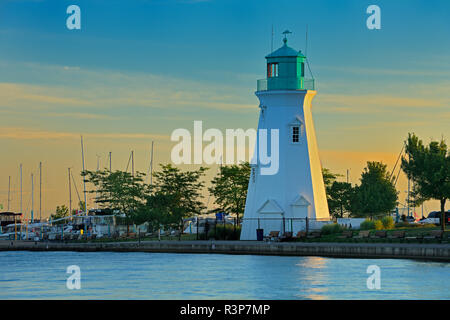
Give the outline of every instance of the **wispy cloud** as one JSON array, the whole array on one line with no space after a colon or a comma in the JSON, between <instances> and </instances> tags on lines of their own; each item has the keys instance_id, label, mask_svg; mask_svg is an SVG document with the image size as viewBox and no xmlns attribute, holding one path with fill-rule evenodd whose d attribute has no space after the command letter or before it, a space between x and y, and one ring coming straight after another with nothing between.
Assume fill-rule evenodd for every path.
<instances>
[{"instance_id":1,"label":"wispy cloud","mask_svg":"<svg viewBox=\"0 0 450 320\"><path fill-rule=\"evenodd\" d=\"M30 140L49 140L80 139L80 133L42 130L19 127L0 127L0 139ZM169 136L155 134L139 133L86 133L82 135L89 138L108 139L136 139L159 140L170 140Z\"/></svg>"}]
</instances>

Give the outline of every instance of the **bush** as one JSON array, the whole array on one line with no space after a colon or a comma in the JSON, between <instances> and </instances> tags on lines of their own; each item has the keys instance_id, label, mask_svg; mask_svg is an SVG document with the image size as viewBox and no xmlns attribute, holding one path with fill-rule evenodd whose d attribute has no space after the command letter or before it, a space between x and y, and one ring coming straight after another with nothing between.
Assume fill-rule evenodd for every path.
<instances>
[{"instance_id":1,"label":"bush","mask_svg":"<svg viewBox=\"0 0 450 320\"><path fill-rule=\"evenodd\" d=\"M235 227L232 225L228 224L222 225L224 224L217 224L216 227L212 224L208 233L208 239L225 240L240 240L241 226L237 226Z\"/></svg>"},{"instance_id":2,"label":"bush","mask_svg":"<svg viewBox=\"0 0 450 320\"><path fill-rule=\"evenodd\" d=\"M346 229L342 226L338 224L334 223L335 224L328 224L324 225L321 229L322 234L325 235L340 233Z\"/></svg>"},{"instance_id":3,"label":"bush","mask_svg":"<svg viewBox=\"0 0 450 320\"><path fill-rule=\"evenodd\" d=\"M395 228L407 228L412 226L407 222L397 222L399 223L395 223Z\"/></svg>"},{"instance_id":4,"label":"bush","mask_svg":"<svg viewBox=\"0 0 450 320\"><path fill-rule=\"evenodd\" d=\"M375 223L374 221L366 220L364 221L360 224L360 230L371 230L375 229Z\"/></svg>"},{"instance_id":5,"label":"bush","mask_svg":"<svg viewBox=\"0 0 450 320\"><path fill-rule=\"evenodd\" d=\"M376 220L374 223L375 229L378 230L383 230L384 228L383 224L381 220Z\"/></svg>"},{"instance_id":6,"label":"bush","mask_svg":"<svg viewBox=\"0 0 450 320\"><path fill-rule=\"evenodd\" d=\"M386 216L382 218L381 221L383 225L384 229L393 229L395 225L393 218L389 216Z\"/></svg>"}]
</instances>

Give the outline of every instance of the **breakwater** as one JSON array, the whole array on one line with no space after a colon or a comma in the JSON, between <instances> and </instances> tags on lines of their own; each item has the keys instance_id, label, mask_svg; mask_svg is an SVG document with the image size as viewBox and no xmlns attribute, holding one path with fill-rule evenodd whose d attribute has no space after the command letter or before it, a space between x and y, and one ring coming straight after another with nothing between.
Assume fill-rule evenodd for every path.
<instances>
[{"instance_id":1,"label":"breakwater","mask_svg":"<svg viewBox=\"0 0 450 320\"><path fill-rule=\"evenodd\" d=\"M20 241L0 241L0 251L17 251L21 250L32 251L68 251L91 252L101 251L124 252L153 252L176 253L240 254L261 255L300 256L315 256L349 258L381 258L390 259L394 258L407 259L418 259L442 261L450 261L450 244L418 244L396 243L319 243L285 242L229 241L171 241L96 242L80 243L46 242Z\"/></svg>"}]
</instances>

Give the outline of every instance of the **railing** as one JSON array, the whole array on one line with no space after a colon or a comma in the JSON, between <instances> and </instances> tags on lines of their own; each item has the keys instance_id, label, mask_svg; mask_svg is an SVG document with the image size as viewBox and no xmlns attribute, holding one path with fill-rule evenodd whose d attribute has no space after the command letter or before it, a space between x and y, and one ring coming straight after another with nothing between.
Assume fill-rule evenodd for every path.
<instances>
[{"instance_id":1,"label":"railing","mask_svg":"<svg viewBox=\"0 0 450 320\"><path fill-rule=\"evenodd\" d=\"M280 90L315 90L315 84L314 79L294 78L283 78L273 77L273 78L257 80L257 91Z\"/></svg>"}]
</instances>

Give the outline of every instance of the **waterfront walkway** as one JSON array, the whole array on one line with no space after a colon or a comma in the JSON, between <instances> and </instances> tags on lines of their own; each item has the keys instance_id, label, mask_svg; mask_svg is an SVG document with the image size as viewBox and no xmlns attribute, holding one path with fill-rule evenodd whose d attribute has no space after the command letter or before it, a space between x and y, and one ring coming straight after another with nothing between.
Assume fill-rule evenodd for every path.
<instances>
[{"instance_id":1,"label":"waterfront walkway","mask_svg":"<svg viewBox=\"0 0 450 320\"><path fill-rule=\"evenodd\" d=\"M0 251L15 251L19 250L36 251L74 251L87 252L104 251L127 252L154 252L177 253L240 254L294 256L315 256L349 258L383 258L420 259L450 262L450 244L418 244L396 243L327 243L281 242L233 241L160 241L106 242L73 243L53 242L12 241L0 241Z\"/></svg>"}]
</instances>

